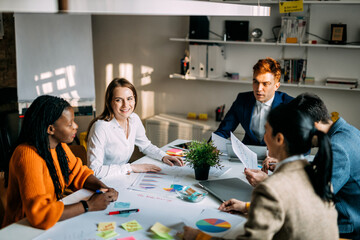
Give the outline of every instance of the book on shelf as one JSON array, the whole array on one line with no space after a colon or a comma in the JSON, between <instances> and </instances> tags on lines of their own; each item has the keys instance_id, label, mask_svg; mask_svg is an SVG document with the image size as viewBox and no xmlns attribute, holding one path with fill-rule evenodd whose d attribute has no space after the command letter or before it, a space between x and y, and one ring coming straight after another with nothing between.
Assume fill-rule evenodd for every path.
<instances>
[{"instance_id":1,"label":"book on shelf","mask_svg":"<svg viewBox=\"0 0 360 240\"><path fill-rule=\"evenodd\" d=\"M282 61L281 59L282 75L282 82L287 83L295 83L304 82L305 78L306 78L307 60L305 59L283 59Z\"/></svg>"},{"instance_id":2,"label":"book on shelf","mask_svg":"<svg viewBox=\"0 0 360 240\"><path fill-rule=\"evenodd\" d=\"M340 88L357 88L358 84L358 79L350 78L342 78L328 77L330 78L326 78L325 85L328 86L332 86Z\"/></svg>"}]
</instances>

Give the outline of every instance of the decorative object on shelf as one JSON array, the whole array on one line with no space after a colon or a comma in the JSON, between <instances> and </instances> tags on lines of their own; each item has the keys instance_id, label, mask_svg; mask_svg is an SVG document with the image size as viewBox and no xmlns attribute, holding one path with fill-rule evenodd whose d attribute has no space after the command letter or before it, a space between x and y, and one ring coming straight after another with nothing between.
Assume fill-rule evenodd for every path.
<instances>
[{"instance_id":1,"label":"decorative object on shelf","mask_svg":"<svg viewBox=\"0 0 360 240\"><path fill-rule=\"evenodd\" d=\"M353 88L357 88L358 84L358 79L350 78L346 78L336 77L338 78L332 77L327 77L325 83L326 81L325 85L328 86L333 86L341 88L348 88L352 89Z\"/></svg>"},{"instance_id":2,"label":"decorative object on shelf","mask_svg":"<svg viewBox=\"0 0 360 240\"><path fill-rule=\"evenodd\" d=\"M189 33L189 38L192 39L209 39L209 20L207 16L190 16Z\"/></svg>"},{"instance_id":3,"label":"decorative object on shelf","mask_svg":"<svg viewBox=\"0 0 360 240\"><path fill-rule=\"evenodd\" d=\"M216 108L216 112L215 110L216 116L216 120L217 122L221 122L224 115L225 104L223 105L222 105Z\"/></svg>"},{"instance_id":4,"label":"decorative object on shelf","mask_svg":"<svg viewBox=\"0 0 360 240\"><path fill-rule=\"evenodd\" d=\"M199 120L206 120L204 121L208 120L208 115L205 113L200 113L199 116Z\"/></svg>"},{"instance_id":5,"label":"decorative object on shelf","mask_svg":"<svg viewBox=\"0 0 360 240\"><path fill-rule=\"evenodd\" d=\"M249 39L249 21L235 21L225 20L225 26L226 40L231 41L248 41Z\"/></svg>"},{"instance_id":6,"label":"decorative object on shelf","mask_svg":"<svg viewBox=\"0 0 360 240\"><path fill-rule=\"evenodd\" d=\"M186 75L190 73L188 73L190 60L189 57L189 51L187 50L185 50L185 54L183 58L181 60L181 75Z\"/></svg>"},{"instance_id":7,"label":"decorative object on shelf","mask_svg":"<svg viewBox=\"0 0 360 240\"><path fill-rule=\"evenodd\" d=\"M282 17L281 24L281 29L279 33L279 35L278 42L283 43L302 43L306 41L304 38L305 37L307 21L306 21L305 17L301 16L294 16L290 17Z\"/></svg>"},{"instance_id":8,"label":"decorative object on shelf","mask_svg":"<svg viewBox=\"0 0 360 240\"><path fill-rule=\"evenodd\" d=\"M239 73L233 73L225 72L224 78L225 77L229 79L235 80L239 80Z\"/></svg>"},{"instance_id":9,"label":"decorative object on shelf","mask_svg":"<svg viewBox=\"0 0 360 240\"><path fill-rule=\"evenodd\" d=\"M251 42L259 41L264 42L265 40L266 39L262 38L261 37L263 33L261 29L260 28L256 28L252 30L251 33Z\"/></svg>"},{"instance_id":10,"label":"decorative object on shelf","mask_svg":"<svg viewBox=\"0 0 360 240\"><path fill-rule=\"evenodd\" d=\"M347 38L346 24L342 24L340 23L338 24L331 24L331 35L330 39L329 44L346 44Z\"/></svg>"},{"instance_id":11,"label":"decorative object on shelf","mask_svg":"<svg viewBox=\"0 0 360 240\"><path fill-rule=\"evenodd\" d=\"M221 152L214 146L212 141L207 142L206 140L198 141L195 140L190 143L188 151L186 155L185 161L189 163L190 166L194 168L195 172L195 180L207 180L208 178L210 167L214 167L221 168L220 160L219 156Z\"/></svg>"},{"instance_id":12,"label":"decorative object on shelf","mask_svg":"<svg viewBox=\"0 0 360 240\"><path fill-rule=\"evenodd\" d=\"M193 112L188 112L187 117L189 119L196 119L197 118L197 114Z\"/></svg>"}]
</instances>

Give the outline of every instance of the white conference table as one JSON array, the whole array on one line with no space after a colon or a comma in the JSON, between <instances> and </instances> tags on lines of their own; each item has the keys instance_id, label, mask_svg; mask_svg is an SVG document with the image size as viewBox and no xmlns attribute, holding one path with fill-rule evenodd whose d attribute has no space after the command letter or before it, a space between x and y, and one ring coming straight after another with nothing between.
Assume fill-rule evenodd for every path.
<instances>
[{"instance_id":1,"label":"white conference table","mask_svg":"<svg viewBox=\"0 0 360 240\"><path fill-rule=\"evenodd\" d=\"M5 228L0 230L0 239L4 239L8 240L15 239L64 239L68 240L95 239L104 239L96 235L98 222L116 222L116 231L119 235L111 239L115 239L132 236L138 239L151 239L149 228L157 222L169 227L182 223L188 224L205 209L216 211L221 202L209 194L201 201L197 203L193 203L182 200L175 196L164 195L148 192L129 190L128 188L136 179L139 173L133 173L129 175L118 176L115 178L104 178L102 181L119 192L119 196L116 202L131 202L130 208L139 208L141 212L133 213L128 217L122 217L118 215L108 215L109 211L120 210L115 208L112 202L105 211L89 212L67 220L56 223L53 227L48 230L42 230L31 227L25 218ZM231 168L219 177L209 175L209 179L237 177L247 182L243 173L244 168L243 164L239 162L231 162L223 159L222 164ZM81 189L63 199L64 204L71 204L87 198L93 194L90 190ZM130 233L121 228L121 224L133 220L137 220L144 229ZM136 161L135 163L151 163L160 166L164 171L173 169L161 162L145 156ZM199 190L193 173L182 176L181 185L187 185ZM243 231L244 218L240 216L242 223L228 231L225 236L232 238ZM171 148L171 146L187 141L178 139L161 148L165 151ZM219 215L228 213L218 212Z\"/></svg>"}]
</instances>

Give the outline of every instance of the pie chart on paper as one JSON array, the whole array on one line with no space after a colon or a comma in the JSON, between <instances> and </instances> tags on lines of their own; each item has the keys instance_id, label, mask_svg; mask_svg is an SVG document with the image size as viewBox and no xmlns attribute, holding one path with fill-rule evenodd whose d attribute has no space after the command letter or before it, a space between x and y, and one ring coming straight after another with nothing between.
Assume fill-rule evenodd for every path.
<instances>
[{"instance_id":1,"label":"pie chart on paper","mask_svg":"<svg viewBox=\"0 0 360 240\"><path fill-rule=\"evenodd\" d=\"M196 226L201 230L206 232L217 233L225 231L231 228L231 224L225 220L213 218L207 218L209 219L198 220L200 221L196 222Z\"/></svg>"}]
</instances>

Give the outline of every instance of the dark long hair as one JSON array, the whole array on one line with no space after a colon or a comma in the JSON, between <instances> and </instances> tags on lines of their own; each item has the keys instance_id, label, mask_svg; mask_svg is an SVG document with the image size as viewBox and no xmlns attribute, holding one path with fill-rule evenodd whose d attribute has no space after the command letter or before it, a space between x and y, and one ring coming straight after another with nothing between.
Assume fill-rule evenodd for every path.
<instances>
[{"instance_id":1,"label":"dark long hair","mask_svg":"<svg viewBox=\"0 0 360 240\"><path fill-rule=\"evenodd\" d=\"M17 141L12 150L12 153L18 145L25 143L35 147L37 152L45 161L54 185L56 196L58 200L62 198L63 192L53 161L50 150L49 136L47 132L48 126L54 124L61 116L65 109L71 107L68 102L61 98L47 95L43 95L35 99L25 114L20 133ZM70 173L68 163L68 158L61 144L57 144L56 150L62 174L66 183L68 183ZM7 186L9 169L7 167L6 174L6 184Z\"/></svg>"},{"instance_id":2,"label":"dark long hair","mask_svg":"<svg viewBox=\"0 0 360 240\"><path fill-rule=\"evenodd\" d=\"M314 159L305 169L309 177L315 191L320 198L326 201L330 201L334 198L331 189L332 163L332 152L329 137L325 134L315 129L314 124L310 116L294 108L293 105L288 104L286 105L281 105L271 111L268 116L268 123L272 128L274 137L278 133L282 133L285 139L286 149L289 156L308 153L311 148L313 136L317 137L319 149L317 154Z\"/></svg>"},{"instance_id":3,"label":"dark long hair","mask_svg":"<svg viewBox=\"0 0 360 240\"><path fill-rule=\"evenodd\" d=\"M96 121L100 119L100 120L111 121L114 117L114 112L111 106L111 103L113 99L113 93L115 88L118 87L125 87L130 89L133 93L135 99L135 103L134 110L135 110L137 103L137 93L135 88L133 84L127 80L123 78L116 78L111 81L106 90L105 97L105 104L103 112L97 117L95 118L91 121L87 130L87 135L86 139L88 138L88 134L90 131L92 126Z\"/></svg>"}]
</instances>

